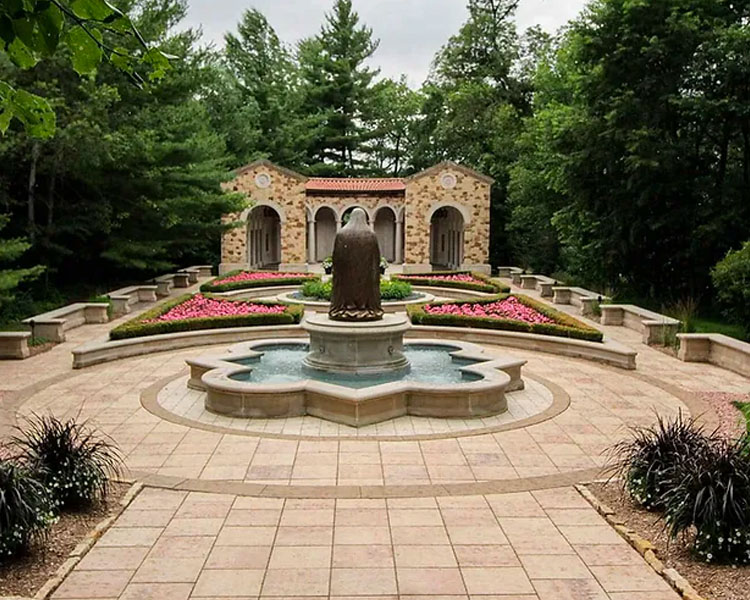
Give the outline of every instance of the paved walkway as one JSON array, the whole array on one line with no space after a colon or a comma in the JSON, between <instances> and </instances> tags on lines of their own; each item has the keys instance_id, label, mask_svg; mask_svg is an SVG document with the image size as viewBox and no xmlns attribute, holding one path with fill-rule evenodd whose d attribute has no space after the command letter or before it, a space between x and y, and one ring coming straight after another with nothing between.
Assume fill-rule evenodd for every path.
<instances>
[{"instance_id":1,"label":"paved walkway","mask_svg":"<svg viewBox=\"0 0 750 600\"><path fill-rule=\"evenodd\" d=\"M70 350L85 341L105 337L112 324L71 330L68 342L25 362L0 362L1 438L16 415L35 412L86 418L115 439L124 454L129 475L149 484L53 596L73 600L107 599L260 598L474 598L513 600L673 600L678 598L572 488L570 484L595 477L604 462L603 451L626 434L628 425L652 423L656 415L706 411L692 391L750 392L749 380L709 365L687 364L640 344L640 335L623 328L603 327L607 335L638 350L638 371L628 372L580 360L492 346L486 352L528 359L529 390L512 415L498 420L458 421L406 418L357 431L313 418L250 422L209 415L185 387L185 358L223 351L223 347L197 348L119 361L72 372Z\"/></svg>"}]
</instances>

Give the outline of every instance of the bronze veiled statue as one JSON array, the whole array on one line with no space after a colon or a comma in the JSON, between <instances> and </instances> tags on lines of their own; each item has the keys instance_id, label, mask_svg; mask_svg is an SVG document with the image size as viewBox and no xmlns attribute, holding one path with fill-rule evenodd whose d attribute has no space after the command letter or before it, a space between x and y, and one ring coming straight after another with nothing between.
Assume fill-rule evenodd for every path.
<instances>
[{"instance_id":1,"label":"bronze veiled statue","mask_svg":"<svg viewBox=\"0 0 750 600\"><path fill-rule=\"evenodd\" d=\"M333 290L329 318L336 321L355 322L377 321L383 319L383 312L380 291L380 252L377 237L367 223L366 214L362 208L356 208L351 215L350 222L336 235L333 256Z\"/></svg>"}]
</instances>

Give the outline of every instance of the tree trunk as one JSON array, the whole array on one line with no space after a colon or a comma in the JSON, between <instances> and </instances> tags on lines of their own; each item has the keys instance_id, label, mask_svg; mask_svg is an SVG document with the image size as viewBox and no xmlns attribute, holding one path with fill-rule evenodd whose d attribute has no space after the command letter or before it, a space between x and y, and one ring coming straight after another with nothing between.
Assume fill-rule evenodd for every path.
<instances>
[{"instance_id":1,"label":"tree trunk","mask_svg":"<svg viewBox=\"0 0 750 600\"><path fill-rule=\"evenodd\" d=\"M39 141L34 141L32 146L31 159L27 192L27 213L29 238L32 243L35 241L36 227L35 202L37 171L37 165L41 150Z\"/></svg>"}]
</instances>

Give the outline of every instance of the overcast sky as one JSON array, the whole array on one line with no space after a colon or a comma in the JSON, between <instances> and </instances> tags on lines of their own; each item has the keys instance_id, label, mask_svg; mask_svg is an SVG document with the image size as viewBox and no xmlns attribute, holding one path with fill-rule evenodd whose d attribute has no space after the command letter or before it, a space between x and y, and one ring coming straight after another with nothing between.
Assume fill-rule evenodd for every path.
<instances>
[{"instance_id":1,"label":"overcast sky","mask_svg":"<svg viewBox=\"0 0 750 600\"><path fill-rule=\"evenodd\" d=\"M410 86L419 86L427 75L431 61L437 51L460 27L467 15L464 0L354 0L354 4L363 22L373 29L375 37L381 40L380 47L373 59L373 64L381 68L383 75L398 78L402 73L408 75ZM318 31L322 22L324 13L332 6L334 0L189 0L190 9L187 26L202 26L205 39L221 46L225 32L234 30L243 10L254 7L264 13L283 41L291 44ZM537 24L550 31L555 30L577 15L584 6L585 0L522 0L516 17L521 29Z\"/></svg>"}]
</instances>

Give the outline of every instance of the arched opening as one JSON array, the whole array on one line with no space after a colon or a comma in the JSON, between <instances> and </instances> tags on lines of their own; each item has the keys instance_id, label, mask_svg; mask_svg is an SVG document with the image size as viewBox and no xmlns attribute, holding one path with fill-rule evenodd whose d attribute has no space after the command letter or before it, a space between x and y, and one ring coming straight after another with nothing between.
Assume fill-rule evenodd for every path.
<instances>
[{"instance_id":1,"label":"arched opening","mask_svg":"<svg viewBox=\"0 0 750 600\"><path fill-rule=\"evenodd\" d=\"M385 207L378 210L375 218L374 229L378 239L381 255L390 263L396 262L396 217L392 209Z\"/></svg>"},{"instance_id":2,"label":"arched opening","mask_svg":"<svg viewBox=\"0 0 750 600\"><path fill-rule=\"evenodd\" d=\"M257 206L250 213L248 217L247 236L248 261L250 268L271 269L277 269L281 261L281 218L274 208L267 206Z\"/></svg>"},{"instance_id":3,"label":"arched opening","mask_svg":"<svg viewBox=\"0 0 750 600\"><path fill-rule=\"evenodd\" d=\"M437 210L432 216L430 234L430 262L435 269L459 269L463 263L464 255L464 219L460 211L452 207L444 207Z\"/></svg>"},{"instance_id":4,"label":"arched opening","mask_svg":"<svg viewBox=\"0 0 750 600\"><path fill-rule=\"evenodd\" d=\"M337 221L335 212L329 207L322 207L317 212L315 216L316 257L315 258L316 262L321 262L326 258L332 255L337 228Z\"/></svg>"},{"instance_id":5,"label":"arched opening","mask_svg":"<svg viewBox=\"0 0 750 600\"><path fill-rule=\"evenodd\" d=\"M362 207L356 206L351 206L345 210L342 216L342 226L346 225L349 221L352 212L357 208L361 208L365 211L368 225L370 222L370 216L368 212Z\"/></svg>"}]
</instances>

